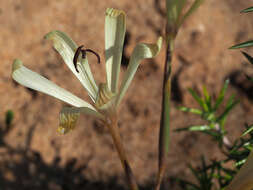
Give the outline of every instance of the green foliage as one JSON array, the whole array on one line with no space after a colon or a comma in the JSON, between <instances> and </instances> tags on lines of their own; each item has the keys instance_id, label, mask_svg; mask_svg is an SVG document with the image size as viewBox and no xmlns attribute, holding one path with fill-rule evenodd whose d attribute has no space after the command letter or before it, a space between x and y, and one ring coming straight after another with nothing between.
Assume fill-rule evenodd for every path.
<instances>
[{"instance_id":1,"label":"green foliage","mask_svg":"<svg viewBox=\"0 0 253 190\"><path fill-rule=\"evenodd\" d=\"M226 81L217 98L213 104L211 98L208 92L204 86L203 91L203 97L200 97L196 92L191 89L189 91L195 100L199 105L201 109L182 107L178 108L182 111L198 115L205 120L207 124L201 125L190 126L185 128L178 129L177 131L197 131L211 135L219 145L221 151L224 155L224 159L220 160L211 160L209 164L207 165L203 157L202 160L202 165L197 169L190 166L189 167L191 171L197 182L198 183L193 183L189 181L176 178L176 180L180 185L183 189L190 190L204 190L219 189L224 190L226 186L230 183L233 178L237 173L242 165L246 162L247 157L253 148L253 125L244 124L246 129L240 138L239 138L233 142L226 143L228 140L226 136L227 132L224 126L228 115L238 102L238 100L235 100L234 96L231 96L225 106L225 108L222 113L218 115L217 111L222 103L223 104L225 95L228 85L229 81ZM253 39L230 47L230 49L235 49L251 47L253 46ZM246 52L242 51L243 56L250 62L249 63L253 64L253 57ZM251 7L240 11L243 13L253 12L253 7ZM234 169L227 168L226 164L232 162L234 165ZM249 80L253 82L253 78L246 76Z\"/></svg>"},{"instance_id":2,"label":"green foliage","mask_svg":"<svg viewBox=\"0 0 253 190\"><path fill-rule=\"evenodd\" d=\"M202 164L199 168L195 168L189 165L189 169L190 169L197 182L193 184L191 181L185 180L179 178L175 178L175 179L183 189L190 190L201 190L224 189L231 181L240 168L245 162L253 146L253 125L249 126L245 125L246 129L242 136L228 146L222 146L224 145L227 132L224 127L227 116L238 102L238 101L234 99L234 96L231 96L226 104L225 108L222 113L217 116L216 112L220 106L224 101L226 90L228 86L228 81L226 81L217 98L212 105L212 100L206 88L203 89L203 97L200 97L196 92L191 89L189 90L196 102L200 105L201 109L198 109L183 107L178 108L182 111L192 113L198 115L203 119L206 120L208 124L191 126L190 127L178 129L177 131L197 131L205 133L212 136L218 144L225 158L221 160L211 160L208 165L203 156L201 159ZM226 163L231 163L231 161L234 165L234 169L227 168Z\"/></svg>"},{"instance_id":3,"label":"green foliage","mask_svg":"<svg viewBox=\"0 0 253 190\"><path fill-rule=\"evenodd\" d=\"M5 115L5 124L7 127L11 126L11 124L14 118L14 112L12 110L8 110Z\"/></svg>"},{"instance_id":4,"label":"green foliage","mask_svg":"<svg viewBox=\"0 0 253 190\"><path fill-rule=\"evenodd\" d=\"M248 7L250 8L247 8L241 11L241 13L244 13L253 12L253 7Z\"/></svg>"},{"instance_id":5,"label":"green foliage","mask_svg":"<svg viewBox=\"0 0 253 190\"><path fill-rule=\"evenodd\" d=\"M197 131L205 133L212 136L215 139L219 141L219 145L222 146L224 142L224 136L227 132L224 127L226 120L228 115L235 106L239 101L234 98L234 95L231 96L227 102L225 106L225 108L221 114L218 114L217 112L224 100L225 95L229 82L230 81L226 80L224 85L219 94L216 100L212 103L212 99L209 93L205 87L203 89L203 97L200 97L193 89L189 89L189 91L194 99L199 104L200 108L201 109L192 108L188 108L183 106L179 107L179 110L195 114L201 116L202 119L206 121L206 124L196 125L192 125L185 128L181 128L176 130L177 131Z\"/></svg>"}]
</instances>

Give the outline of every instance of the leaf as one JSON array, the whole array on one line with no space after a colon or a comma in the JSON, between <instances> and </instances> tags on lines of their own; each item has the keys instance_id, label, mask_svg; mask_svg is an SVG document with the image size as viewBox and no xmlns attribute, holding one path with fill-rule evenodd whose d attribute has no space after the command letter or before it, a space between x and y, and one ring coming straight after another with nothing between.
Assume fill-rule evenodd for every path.
<instances>
[{"instance_id":1,"label":"leaf","mask_svg":"<svg viewBox=\"0 0 253 190\"><path fill-rule=\"evenodd\" d=\"M181 21L181 25L183 23L186 18L187 18L196 11L199 6L205 1L203 0L195 0L194 2L187 12L183 17Z\"/></svg>"},{"instance_id":2,"label":"leaf","mask_svg":"<svg viewBox=\"0 0 253 190\"><path fill-rule=\"evenodd\" d=\"M231 96L228 102L224 112L218 117L217 122L222 122L222 120L225 120L230 111L234 108L234 106L238 104L239 102L239 100L234 101L234 96Z\"/></svg>"},{"instance_id":3,"label":"leaf","mask_svg":"<svg viewBox=\"0 0 253 190\"><path fill-rule=\"evenodd\" d=\"M208 92L205 86L203 86L203 93L205 98L205 102L207 106L209 111L211 111L212 108L211 103L211 97Z\"/></svg>"},{"instance_id":4,"label":"leaf","mask_svg":"<svg viewBox=\"0 0 253 190\"><path fill-rule=\"evenodd\" d=\"M246 78L250 81L253 82L253 78L247 75L246 74Z\"/></svg>"},{"instance_id":5,"label":"leaf","mask_svg":"<svg viewBox=\"0 0 253 190\"><path fill-rule=\"evenodd\" d=\"M183 131L202 131L211 130L212 128L210 126L206 125L196 125L192 126L184 128L180 128L175 130L176 132Z\"/></svg>"},{"instance_id":6,"label":"leaf","mask_svg":"<svg viewBox=\"0 0 253 190\"><path fill-rule=\"evenodd\" d=\"M252 57L248 54L246 52L242 51L242 53L247 59L252 65L253 63L253 57Z\"/></svg>"},{"instance_id":7,"label":"leaf","mask_svg":"<svg viewBox=\"0 0 253 190\"><path fill-rule=\"evenodd\" d=\"M14 112L12 110L8 110L5 115L5 123L8 128L11 124L14 118Z\"/></svg>"},{"instance_id":8,"label":"leaf","mask_svg":"<svg viewBox=\"0 0 253 190\"><path fill-rule=\"evenodd\" d=\"M249 41L244 42L233 46L228 49L237 49L241 48L252 47L253 45L253 40L249 40Z\"/></svg>"},{"instance_id":9,"label":"leaf","mask_svg":"<svg viewBox=\"0 0 253 190\"><path fill-rule=\"evenodd\" d=\"M202 115L203 113L204 112L198 109L193 108L189 108L181 106L182 107L177 108L180 110L184 112L187 112L195 114Z\"/></svg>"},{"instance_id":10,"label":"leaf","mask_svg":"<svg viewBox=\"0 0 253 190\"><path fill-rule=\"evenodd\" d=\"M215 112L217 110L219 106L222 102L224 99L225 93L227 89L229 82L229 80L226 80L223 87L220 92L215 104L214 108Z\"/></svg>"},{"instance_id":11,"label":"leaf","mask_svg":"<svg viewBox=\"0 0 253 190\"><path fill-rule=\"evenodd\" d=\"M188 90L196 101L197 101L200 106L206 111L208 111L208 108L204 101L200 98L196 92L191 88L188 89Z\"/></svg>"},{"instance_id":12,"label":"leaf","mask_svg":"<svg viewBox=\"0 0 253 190\"><path fill-rule=\"evenodd\" d=\"M248 134L253 131L253 125L249 126L249 128L241 135L244 136Z\"/></svg>"},{"instance_id":13,"label":"leaf","mask_svg":"<svg viewBox=\"0 0 253 190\"><path fill-rule=\"evenodd\" d=\"M247 8L241 11L240 13L244 13L253 12L253 7L248 7L250 8Z\"/></svg>"}]
</instances>

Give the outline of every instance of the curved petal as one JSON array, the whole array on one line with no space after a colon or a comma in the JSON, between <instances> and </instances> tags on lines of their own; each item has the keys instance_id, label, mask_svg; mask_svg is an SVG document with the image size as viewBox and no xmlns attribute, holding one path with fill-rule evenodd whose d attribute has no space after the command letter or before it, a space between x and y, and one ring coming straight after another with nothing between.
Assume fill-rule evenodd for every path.
<instances>
[{"instance_id":1,"label":"curved petal","mask_svg":"<svg viewBox=\"0 0 253 190\"><path fill-rule=\"evenodd\" d=\"M71 105L78 107L87 107L87 109L92 110L90 111L96 112L96 110L93 106L79 98L71 93L60 87L55 84L37 73L30 70L23 66L22 62L19 60L15 60L12 67L12 78L17 82L27 87L44 93L54 97L63 101Z\"/></svg>"},{"instance_id":2,"label":"curved petal","mask_svg":"<svg viewBox=\"0 0 253 190\"><path fill-rule=\"evenodd\" d=\"M107 81L108 87L113 93L117 92L118 80L119 75L123 48L125 33L126 30L125 13L122 11L110 8L109 7L106 11L105 26L105 53L106 65Z\"/></svg>"},{"instance_id":3,"label":"curved petal","mask_svg":"<svg viewBox=\"0 0 253 190\"><path fill-rule=\"evenodd\" d=\"M161 48L162 44L162 37L159 37L159 38L156 43L157 44L147 44L143 43L137 44L130 58L130 61L126 72L124 75L123 81L122 81L117 99L116 104L118 106L131 82L137 69L139 65L141 60L147 58L152 58L156 56L159 52Z\"/></svg>"},{"instance_id":4,"label":"curved petal","mask_svg":"<svg viewBox=\"0 0 253 190\"><path fill-rule=\"evenodd\" d=\"M76 107L65 107L61 110L60 115L60 119L59 117L60 122L59 126L57 130L59 133L64 134L65 134L71 131L75 128L77 121L80 115L80 113L82 113L94 115L102 119L103 117L102 115L96 112L97 113L95 113L86 107L74 108Z\"/></svg>"},{"instance_id":5,"label":"curved petal","mask_svg":"<svg viewBox=\"0 0 253 190\"><path fill-rule=\"evenodd\" d=\"M78 64L83 66L86 72L82 71L78 73L75 68L73 61L74 55L77 48L77 46L73 40L64 33L60 31L53 31L45 35L45 38L53 41L53 45L54 47L62 57L64 61L67 65L69 68L79 80L88 92L93 101L95 101L96 96L98 88L93 77L92 73L91 73L87 58L85 59L78 60Z\"/></svg>"},{"instance_id":6,"label":"curved petal","mask_svg":"<svg viewBox=\"0 0 253 190\"><path fill-rule=\"evenodd\" d=\"M253 188L253 152L252 150L246 162L239 171L236 175L232 181L225 189L226 190L252 190Z\"/></svg>"}]
</instances>

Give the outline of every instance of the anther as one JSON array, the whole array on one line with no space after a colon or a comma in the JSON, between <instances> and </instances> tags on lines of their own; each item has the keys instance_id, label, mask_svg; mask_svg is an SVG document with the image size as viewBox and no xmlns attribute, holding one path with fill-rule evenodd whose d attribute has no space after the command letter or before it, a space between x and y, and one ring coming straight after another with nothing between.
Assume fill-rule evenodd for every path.
<instances>
[{"instance_id":1,"label":"anther","mask_svg":"<svg viewBox=\"0 0 253 190\"><path fill-rule=\"evenodd\" d=\"M100 63L100 56L94 51L90 49L85 49L84 51L92 53L97 57L98 63L99 65Z\"/></svg>"},{"instance_id":2,"label":"anther","mask_svg":"<svg viewBox=\"0 0 253 190\"><path fill-rule=\"evenodd\" d=\"M85 59L86 57L86 52L88 52L92 53L97 57L98 63L99 65L100 63L100 56L94 51L90 49L81 49L85 46L82 45L78 47L74 55L73 62L76 70L79 74L79 72L77 68L77 63L79 55L82 54L82 58Z\"/></svg>"},{"instance_id":3,"label":"anther","mask_svg":"<svg viewBox=\"0 0 253 190\"><path fill-rule=\"evenodd\" d=\"M78 47L74 55L73 62L76 70L79 74L79 72L77 68L77 64L78 58L81 52L83 57L83 52L82 51L83 45L82 45Z\"/></svg>"}]
</instances>

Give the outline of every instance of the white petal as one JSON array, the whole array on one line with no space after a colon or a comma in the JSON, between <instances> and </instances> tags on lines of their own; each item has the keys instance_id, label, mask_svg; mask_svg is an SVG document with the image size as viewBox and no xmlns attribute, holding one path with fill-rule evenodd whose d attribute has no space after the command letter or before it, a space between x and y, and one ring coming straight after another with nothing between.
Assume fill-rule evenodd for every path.
<instances>
[{"instance_id":1,"label":"white petal","mask_svg":"<svg viewBox=\"0 0 253 190\"><path fill-rule=\"evenodd\" d=\"M82 59L81 63L78 59L79 64L82 64L83 64L86 71L87 72L82 72L81 70L78 74L73 63L73 60L75 52L77 48L77 46L70 37L69 37L64 33L60 31L52 31L45 36L46 39L49 39L53 41L53 45L54 47L62 57L64 61L67 65L69 68L80 81L85 88L88 92L89 95L92 99L94 101L96 97L97 91L98 89L90 69L87 58L86 60Z\"/></svg>"},{"instance_id":2,"label":"white petal","mask_svg":"<svg viewBox=\"0 0 253 190\"><path fill-rule=\"evenodd\" d=\"M65 134L73 130L75 127L80 114L81 113L89 114L94 115L94 112L90 112L92 111L88 108L84 107L77 108L73 107L65 107L61 110L60 115L60 123L58 128L57 131L62 134ZM95 116L102 118L102 115L98 115L97 111L95 114Z\"/></svg>"},{"instance_id":3,"label":"white petal","mask_svg":"<svg viewBox=\"0 0 253 190\"><path fill-rule=\"evenodd\" d=\"M252 190L253 188L253 152L252 150L246 162L239 171L236 175L232 181L225 189L226 190Z\"/></svg>"},{"instance_id":4,"label":"white petal","mask_svg":"<svg viewBox=\"0 0 253 190\"><path fill-rule=\"evenodd\" d=\"M86 107L92 111L96 111L96 110L93 106L79 98L71 93L60 87L55 84L37 73L30 70L23 66L22 62L19 60L15 60L13 64L12 71L12 76L15 81L27 87L44 93L54 97L63 101L71 105L78 107Z\"/></svg>"},{"instance_id":5,"label":"white petal","mask_svg":"<svg viewBox=\"0 0 253 190\"><path fill-rule=\"evenodd\" d=\"M95 102L97 93L98 92L98 88L94 79L88 63L88 59L86 55L86 59L82 59L81 61L82 62L77 64L77 68L80 74L79 76L80 78L79 80L86 84L86 89L90 89L92 91L88 93L93 95L90 96L93 102ZM88 81L90 82L85 82Z\"/></svg>"},{"instance_id":6,"label":"white petal","mask_svg":"<svg viewBox=\"0 0 253 190\"><path fill-rule=\"evenodd\" d=\"M106 11L105 26L105 53L106 63L107 83L109 88L113 93L117 92L118 81L120 70L121 61L123 48L125 34L126 28L125 17L125 13L122 11L110 8L109 7Z\"/></svg>"},{"instance_id":7,"label":"white petal","mask_svg":"<svg viewBox=\"0 0 253 190\"><path fill-rule=\"evenodd\" d=\"M123 80L121 84L119 92L118 97L116 104L118 106L131 82L137 69L139 65L141 60L147 58L152 58L156 56L159 52L161 48L162 44L162 37L159 37L159 38L156 43L157 44L147 44L143 43L137 44L130 58L130 61L126 72L124 75Z\"/></svg>"}]
</instances>

